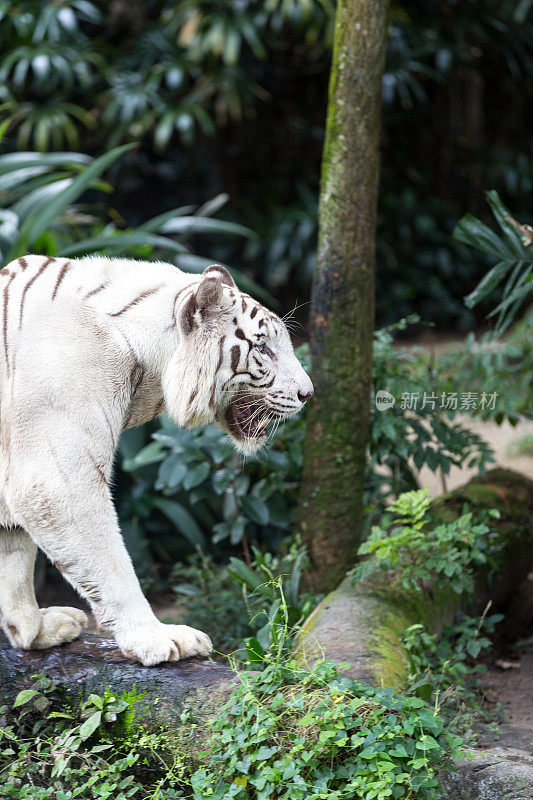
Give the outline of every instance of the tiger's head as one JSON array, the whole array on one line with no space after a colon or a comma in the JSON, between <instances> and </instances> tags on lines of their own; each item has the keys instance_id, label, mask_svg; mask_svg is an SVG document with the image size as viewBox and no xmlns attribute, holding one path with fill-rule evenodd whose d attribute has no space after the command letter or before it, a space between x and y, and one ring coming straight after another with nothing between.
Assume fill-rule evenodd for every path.
<instances>
[{"instance_id":1,"label":"tiger's head","mask_svg":"<svg viewBox=\"0 0 533 800\"><path fill-rule=\"evenodd\" d=\"M212 423L229 434L238 450L246 454L252 454L266 442L268 425L292 415L301 410L313 393L313 384L294 353L287 327L282 320L248 295L238 290L229 272L223 266L208 266L198 283L193 283L175 310L176 320L180 332L179 345L163 378L167 411L179 426L189 428Z\"/></svg>"}]
</instances>

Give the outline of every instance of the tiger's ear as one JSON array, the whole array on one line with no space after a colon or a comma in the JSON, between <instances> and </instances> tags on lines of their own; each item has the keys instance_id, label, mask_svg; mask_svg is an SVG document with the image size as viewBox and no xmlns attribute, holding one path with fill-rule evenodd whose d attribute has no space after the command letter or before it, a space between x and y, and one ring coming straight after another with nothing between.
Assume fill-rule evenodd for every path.
<instances>
[{"instance_id":1,"label":"tiger's ear","mask_svg":"<svg viewBox=\"0 0 533 800\"><path fill-rule=\"evenodd\" d=\"M180 324L186 336L195 329L200 328L220 314L227 308L229 304L223 293L223 285L220 279L210 272L206 277L202 277L197 289L186 302L181 312Z\"/></svg>"},{"instance_id":2,"label":"tiger's ear","mask_svg":"<svg viewBox=\"0 0 533 800\"><path fill-rule=\"evenodd\" d=\"M216 277L222 283L232 288L236 288L235 282L233 278L229 272L224 266L220 265L210 265L203 271L203 276Z\"/></svg>"}]
</instances>

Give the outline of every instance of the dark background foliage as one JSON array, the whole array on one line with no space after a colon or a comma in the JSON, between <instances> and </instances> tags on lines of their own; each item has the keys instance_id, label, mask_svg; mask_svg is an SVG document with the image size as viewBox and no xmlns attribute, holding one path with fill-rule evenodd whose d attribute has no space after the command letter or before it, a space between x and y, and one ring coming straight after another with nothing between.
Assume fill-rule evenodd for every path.
<instances>
[{"instance_id":1,"label":"dark background foliage","mask_svg":"<svg viewBox=\"0 0 533 800\"><path fill-rule=\"evenodd\" d=\"M5 0L0 8L2 118L9 120L8 142L29 149L77 149L95 156L119 143L133 141L139 146L115 165L113 205L105 210L114 223L133 226L171 207L200 203L222 191L231 195L225 218L248 225L258 236L250 241L213 239L203 252L246 271L277 297L283 310L308 299L316 241L316 211L334 8L331 0L181 0L135 0L48 2L41 0ZM532 188L531 102L533 95L533 28L529 0L407 1L393 5L383 95L382 180L378 245L377 322L387 324L416 309L423 319L464 330L483 317L487 307L465 308L461 298L475 286L486 268L485 258L451 239L452 228L466 210L486 218L483 190L495 187L518 219L527 219L527 200Z\"/></svg>"},{"instance_id":2,"label":"dark background foliage","mask_svg":"<svg viewBox=\"0 0 533 800\"><path fill-rule=\"evenodd\" d=\"M295 315L305 321L316 250L318 192L335 6L331 0L55 0L1 0L0 5L0 221L0 251L4 262L31 249L53 255L99 252L168 260L196 272L215 260L231 265L240 284L285 312L302 303ZM472 217L462 224L463 235L454 240L452 232L465 211L490 222L484 190L494 188L518 221L531 222L527 204L533 182L530 108L533 95L533 26L529 0L472 0L465 2L407 0L392 6L383 94L382 162L379 216L374 391L447 390L463 381L486 391L495 384L501 395L496 419L517 417L528 394L525 345L507 342L496 371L492 349L467 340L460 356L435 369L418 354L401 354L392 341L409 326L399 318L410 315L410 333L422 320L446 329L466 330L481 323L495 304L494 290L475 294L477 304L463 302L502 253L475 246L483 225ZM236 461L223 436L216 431L180 432L165 419L123 434L116 465L114 492L124 537L146 586L168 587L174 565L200 549L220 562L239 554L251 565L254 545L276 553L293 526L301 469L305 420L288 423L259 462ZM389 496L416 487L413 463L440 473L444 484L451 464L484 467L491 459L490 447L447 414L405 413L398 407L371 419L365 506L369 523ZM513 369L514 381L499 380Z\"/></svg>"}]
</instances>

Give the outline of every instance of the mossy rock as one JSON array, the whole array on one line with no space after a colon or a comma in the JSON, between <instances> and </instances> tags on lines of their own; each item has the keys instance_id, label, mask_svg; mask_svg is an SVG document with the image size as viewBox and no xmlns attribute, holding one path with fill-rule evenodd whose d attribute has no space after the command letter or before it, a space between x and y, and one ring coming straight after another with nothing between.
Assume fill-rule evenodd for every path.
<instances>
[{"instance_id":1,"label":"mossy rock","mask_svg":"<svg viewBox=\"0 0 533 800\"><path fill-rule=\"evenodd\" d=\"M375 685L390 686L401 692L406 687L408 666L401 641L404 630L413 624L422 622L429 631L437 631L452 619L461 607L461 599L446 583L434 588L433 593L405 590L391 585L389 576L381 573L362 584L355 584L348 577L320 603L304 624L294 652L300 661L312 660L322 655L339 663L352 664L344 671L350 676ZM470 481L467 485L437 499L432 509L444 519L450 520L460 516L466 502L474 510L497 508L502 517L493 521L503 543L499 558L499 571L489 586L489 575L482 573L478 574L475 609L481 611L489 597L500 603L508 599L527 573L533 557L533 483L523 476L508 470L495 469Z\"/></svg>"},{"instance_id":2,"label":"mossy rock","mask_svg":"<svg viewBox=\"0 0 533 800\"><path fill-rule=\"evenodd\" d=\"M0 706L5 705L9 714L15 698L22 689L30 688L34 682L32 675L43 674L58 680L62 695L81 700L85 699L92 693L102 695L108 686L115 695L135 689L143 696L139 706L143 713L143 724L152 729L164 729L179 739L187 742L189 751L197 750L204 746L210 731L208 720L216 716L229 697L235 681L235 674L230 668L219 663L197 658L150 667L145 667L123 656L113 640L103 636L87 634L68 644L40 651L23 651L12 648L0 632ZM187 712L186 721L182 722L182 712Z\"/></svg>"}]
</instances>

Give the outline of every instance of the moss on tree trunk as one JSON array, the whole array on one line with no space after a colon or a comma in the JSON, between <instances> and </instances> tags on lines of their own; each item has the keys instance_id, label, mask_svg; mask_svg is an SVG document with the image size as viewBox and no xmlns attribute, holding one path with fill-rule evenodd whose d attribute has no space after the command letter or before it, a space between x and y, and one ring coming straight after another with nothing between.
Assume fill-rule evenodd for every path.
<instances>
[{"instance_id":1,"label":"moss on tree trunk","mask_svg":"<svg viewBox=\"0 0 533 800\"><path fill-rule=\"evenodd\" d=\"M317 590L326 590L339 583L347 568L353 565L361 533L362 501L372 368L372 341L374 317L374 272L376 217L379 169L379 141L381 89L388 21L389 0L339 0L337 12L321 182L318 262L314 278L310 323L310 336L315 397L309 412L300 518L304 538L308 545L312 563L311 580Z\"/></svg>"}]
</instances>

